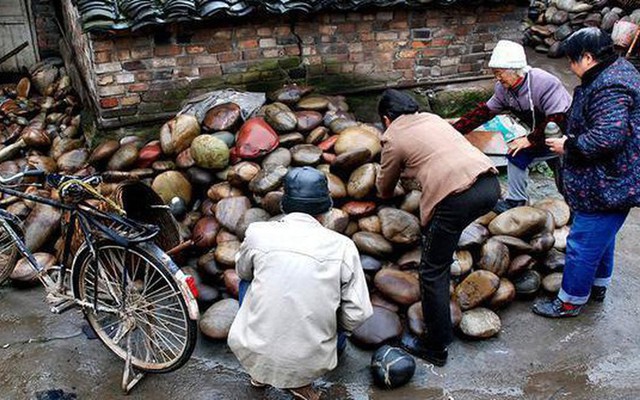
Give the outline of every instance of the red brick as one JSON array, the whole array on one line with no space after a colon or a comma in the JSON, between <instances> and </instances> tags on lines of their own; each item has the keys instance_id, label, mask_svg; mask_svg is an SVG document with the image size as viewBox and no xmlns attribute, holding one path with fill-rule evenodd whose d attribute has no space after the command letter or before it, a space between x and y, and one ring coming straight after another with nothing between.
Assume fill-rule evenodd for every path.
<instances>
[{"instance_id":1,"label":"red brick","mask_svg":"<svg viewBox=\"0 0 640 400\"><path fill-rule=\"evenodd\" d=\"M352 33L356 32L356 25L353 23L341 23L337 28L336 33L341 34L348 33Z\"/></svg>"},{"instance_id":2,"label":"red brick","mask_svg":"<svg viewBox=\"0 0 640 400\"><path fill-rule=\"evenodd\" d=\"M174 56L181 54L182 50L181 46L173 44L171 45L164 45L156 47L154 51L154 55L159 57Z\"/></svg>"},{"instance_id":3,"label":"red brick","mask_svg":"<svg viewBox=\"0 0 640 400\"><path fill-rule=\"evenodd\" d=\"M271 28L267 27L262 27L257 29L257 35L260 37L268 37L272 36L273 32Z\"/></svg>"},{"instance_id":4,"label":"red brick","mask_svg":"<svg viewBox=\"0 0 640 400\"><path fill-rule=\"evenodd\" d=\"M153 77L151 72L143 71L141 72L137 72L133 75L135 75L135 79L138 83L139 82L151 81Z\"/></svg>"},{"instance_id":5,"label":"red brick","mask_svg":"<svg viewBox=\"0 0 640 400\"><path fill-rule=\"evenodd\" d=\"M430 44L431 47L445 47L450 45L452 41L450 40L452 39L437 38L435 39L433 39Z\"/></svg>"},{"instance_id":6,"label":"red brick","mask_svg":"<svg viewBox=\"0 0 640 400\"><path fill-rule=\"evenodd\" d=\"M419 51L423 58L424 56L425 58L432 57L438 57L443 56L445 55L446 49L442 48L426 48Z\"/></svg>"},{"instance_id":7,"label":"red brick","mask_svg":"<svg viewBox=\"0 0 640 400\"><path fill-rule=\"evenodd\" d=\"M192 64L193 62L193 57L191 56L184 56L180 57L177 57L176 60L176 65L179 66L188 66Z\"/></svg>"},{"instance_id":8,"label":"red brick","mask_svg":"<svg viewBox=\"0 0 640 400\"><path fill-rule=\"evenodd\" d=\"M186 49L187 54L197 54L202 53L207 49L203 46L197 45L189 45L191 46L187 46Z\"/></svg>"},{"instance_id":9,"label":"red brick","mask_svg":"<svg viewBox=\"0 0 640 400\"><path fill-rule=\"evenodd\" d=\"M153 49L148 47L137 47L130 50L132 59L137 60L143 59L150 58L153 56Z\"/></svg>"},{"instance_id":10,"label":"red brick","mask_svg":"<svg viewBox=\"0 0 640 400\"><path fill-rule=\"evenodd\" d=\"M211 44L207 46L207 51L212 54L226 52L230 50L231 49L231 45L229 42L219 41Z\"/></svg>"},{"instance_id":11,"label":"red brick","mask_svg":"<svg viewBox=\"0 0 640 400\"><path fill-rule=\"evenodd\" d=\"M402 59L411 58L411 59L415 58L416 54L417 54L416 50L412 50L406 49L408 50L402 50L398 52L398 57Z\"/></svg>"},{"instance_id":12,"label":"red brick","mask_svg":"<svg viewBox=\"0 0 640 400\"><path fill-rule=\"evenodd\" d=\"M116 51L117 60L122 61L129 61L131 58L131 53L129 49L121 49Z\"/></svg>"},{"instance_id":13,"label":"red brick","mask_svg":"<svg viewBox=\"0 0 640 400\"><path fill-rule=\"evenodd\" d=\"M242 59L245 60L255 60L260 59L261 55L261 51L258 49L247 49L242 52Z\"/></svg>"},{"instance_id":14,"label":"red brick","mask_svg":"<svg viewBox=\"0 0 640 400\"><path fill-rule=\"evenodd\" d=\"M105 108L105 109L118 107L119 103L118 98L112 97L108 98L106 98L100 99L100 104L101 108Z\"/></svg>"},{"instance_id":15,"label":"red brick","mask_svg":"<svg viewBox=\"0 0 640 400\"><path fill-rule=\"evenodd\" d=\"M136 95L126 96L122 98L121 99L121 103L123 107L135 105L140 103L141 101L140 95L134 94Z\"/></svg>"},{"instance_id":16,"label":"red brick","mask_svg":"<svg viewBox=\"0 0 640 400\"><path fill-rule=\"evenodd\" d=\"M204 67L200 67L199 69L199 73L200 77L207 77L220 76L222 75L222 71L220 66L218 65L219 66Z\"/></svg>"},{"instance_id":17,"label":"red brick","mask_svg":"<svg viewBox=\"0 0 640 400\"><path fill-rule=\"evenodd\" d=\"M221 53L217 54L218 61L221 63L226 63L231 62L240 61L241 57L241 53L239 52L223 52L225 53Z\"/></svg>"},{"instance_id":18,"label":"red brick","mask_svg":"<svg viewBox=\"0 0 640 400\"><path fill-rule=\"evenodd\" d=\"M408 69L413 68L414 64L414 60L412 59L401 59L403 60L398 60L394 61L393 66L394 69L399 70L404 70Z\"/></svg>"},{"instance_id":19,"label":"red brick","mask_svg":"<svg viewBox=\"0 0 640 400\"><path fill-rule=\"evenodd\" d=\"M280 26L275 28L274 33L275 36L286 36L291 34L291 30L290 27L286 26Z\"/></svg>"},{"instance_id":20,"label":"red brick","mask_svg":"<svg viewBox=\"0 0 640 400\"><path fill-rule=\"evenodd\" d=\"M297 46L288 46L284 48L285 52L286 55L291 56L299 55L300 50L299 49Z\"/></svg>"},{"instance_id":21,"label":"red brick","mask_svg":"<svg viewBox=\"0 0 640 400\"><path fill-rule=\"evenodd\" d=\"M94 46L92 46L95 51L100 51L107 50L111 51L113 49L114 43L113 41L109 40L94 40L92 44Z\"/></svg>"},{"instance_id":22,"label":"red brick","mask_svg":"<svg viewBox=\"0 0 640 400\"><path fill-rule=\"evenodd\" d=\"M112 51L98 51L94 53L94 59L96 63L105 63L110 62L112 61L111 52Z\"/></svg>"},{"instance_id":23,"label":"red brick","mask_svg":"<svg viewBox=\"0 0 640 400\"><path fill-rule=\"evenodd\" d=\"M129 86L128 87L128 91L131 92L143 92L148 90L149 89L149 85L146 83L136 83Z\"/></svg>"},{"instance_id":24,"label":"red brick","mask_svg":"<svg viewBox=\"0 0 640 400\"><path fill-rule=\"evenodd\" d=\"M257 48L259 45L258 40L254 39L250 39L248 40L239 41L238 46L240 49Z\"/></svg>"}]
</instances>

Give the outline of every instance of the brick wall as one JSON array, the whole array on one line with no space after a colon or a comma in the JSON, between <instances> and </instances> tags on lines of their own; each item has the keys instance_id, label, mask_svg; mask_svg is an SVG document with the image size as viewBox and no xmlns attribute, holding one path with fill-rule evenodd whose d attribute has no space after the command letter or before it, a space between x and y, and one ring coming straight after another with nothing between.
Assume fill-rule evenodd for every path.
<instances>
[{"instance_id":1,"label":"brick wall","mask_svg":"<svg viewBox=\"0 0 640 400\"><path fill-rule=\"evenodd\" d=\"M37 41L37 45L41 59L42 58L59 55L59 47L60 31L55 19L56 15L54 4L54 0L31 0L31 8L36 31Z\"/></svg>"},{"instance_id":2,"label":"brick wall","mask_svg":"<svg viewBox=\"0 0 640 400\"><path fill-rule=\"evenodd\" d=\"M111 37L82 34L70 6L70 0L64 0L67 23L73 37L80 64L100 125L105 128L167 118L178 110L185 99L217 88L230 87L267 91L291 79L301 79L318 87L323 92L338 92L359 87L405 84L485 74L487 57L498 39L516 39L520 37L519 23L526 10L511 4L489 7L470 7L418 10L392 10L352 13L335 12L304 16L293 20L285 17L218 21L167 27L147 34L130 34Z\"/></svg>"}]
</instances>

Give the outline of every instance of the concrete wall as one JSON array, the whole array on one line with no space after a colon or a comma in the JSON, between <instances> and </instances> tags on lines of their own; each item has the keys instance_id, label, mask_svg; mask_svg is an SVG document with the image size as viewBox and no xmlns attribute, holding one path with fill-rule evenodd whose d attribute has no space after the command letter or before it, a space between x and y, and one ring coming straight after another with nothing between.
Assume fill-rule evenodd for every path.
<instances>
[{"instance_id":1,"label":"concrete wall","mask_svg":"<svg viewBox=\"0 0 640 400\"><path fill-rule=\"evenodd\" d=\"M76 61L86 82L86 91L90 93L99 124L103 128L115 127L166 118L177 111L185 99L216 88L231 87L267 91L293 79L305 81L324 93L337 92L364 87L405 84L485 74L488 55L499 38L520 38L519 23L526 10L511 4L507 5L417 10L389 10L353 13L331 12L295 18L283 17L214 20L198 23L170 26L145 33L121 33L115 36L103 36L82 33L70 0L63 0L67 30L73 38Z\"/></svg>"}]
</instances>

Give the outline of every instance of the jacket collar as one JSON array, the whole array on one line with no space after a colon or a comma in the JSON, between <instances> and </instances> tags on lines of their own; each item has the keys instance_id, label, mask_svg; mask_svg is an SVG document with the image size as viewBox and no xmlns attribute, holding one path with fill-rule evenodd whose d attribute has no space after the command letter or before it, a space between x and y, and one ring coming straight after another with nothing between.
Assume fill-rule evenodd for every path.
<instances>
[{"instance_id":1,"label":"jacket collar","mask_svg":"<svg viewBox=\"0 0 640 400\"><path fill-rule=\"evenodd\" d=\"M311 215L305 213L295 212L287 214L283 217L281 221L288 222L302 223L306 223L314 225L321 225L319 221Z\"/></svg>"},{"instance_id":2,"label":"jacket collar","mask_svg":"<svg viewBox=\"0 0 640 400\"><path fill-rule=\"evenodd\" d=\"M588 70L584 73L581 82L582 86L586 86L590 84L597 79L597 78L601 73L615 62L617 61L618 57L616 54L605 59Z\"/></svg>"}]
</instances>

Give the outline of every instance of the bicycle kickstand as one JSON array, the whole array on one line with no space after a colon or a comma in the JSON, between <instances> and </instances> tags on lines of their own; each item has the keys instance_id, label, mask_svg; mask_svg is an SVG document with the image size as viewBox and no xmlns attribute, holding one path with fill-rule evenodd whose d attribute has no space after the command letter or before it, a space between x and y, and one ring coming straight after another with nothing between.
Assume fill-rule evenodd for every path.
<instances>
[{"instance_id":1,"label":"bicycle kickstand","mask_svg":"<svg viewBox=\"0 0 640 400\"><path fill-rule=\"evenodd\" d=\"M123 372L122 383L122 388L126 395L145 377L145 373L136 371L131 362L132 357L131 350L131 337L128 333L127 338L127 354L125 362L125 367Z\"/></svg>"}]
</instances>

